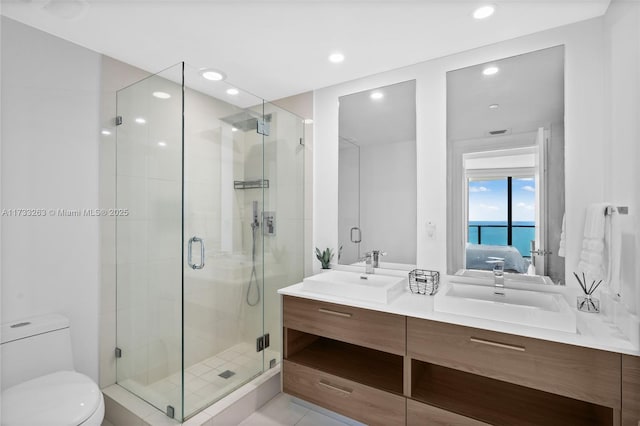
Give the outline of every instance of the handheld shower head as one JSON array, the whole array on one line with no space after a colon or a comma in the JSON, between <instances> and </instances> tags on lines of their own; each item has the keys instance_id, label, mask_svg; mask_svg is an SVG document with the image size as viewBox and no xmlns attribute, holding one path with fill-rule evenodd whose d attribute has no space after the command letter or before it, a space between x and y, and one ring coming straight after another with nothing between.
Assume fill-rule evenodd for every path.
<instances>
[{"instance_id":1,"label":"handheld shower head","mask_svg":"<svg viewBox=\"0 0 640 426\"><path fill-rule=\"evenodd\" d=\"M254 201L252 202L253 206L253 221L251 225L253 229L259 227L258 212L258 201Z\"/></svg>"}]
</instances>

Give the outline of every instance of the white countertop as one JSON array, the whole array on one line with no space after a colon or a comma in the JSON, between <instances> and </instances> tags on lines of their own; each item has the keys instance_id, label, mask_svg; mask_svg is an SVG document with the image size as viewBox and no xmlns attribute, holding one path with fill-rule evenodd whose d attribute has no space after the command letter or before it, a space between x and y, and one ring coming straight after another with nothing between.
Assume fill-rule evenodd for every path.
<instances>
[{"instance_id":1,"label":"white countertop","mask_svg":"<svg viewBox=\"0 0 640 426\"><path fill-rule=\"evenodd\" d=\"M302 289L302 282L279 290L278 294L304 298L401 315L435 321L517 335L585 347L632 355L640 355L640 347L627 338L616 324L606 321L605 315L581 312L575 308L575 301L578 294L577 290L558 286L546 287L545 290L563 294L576 314L578 332L572 333L545 329L498 321L489 320L467 316L438 312L434 310L434 297L409 293L409 289L389 304L382 304L310 292ZM441 277L441 287L448 282L448 277ZM396 275L398 271L395 271L389 275Z\"/></svg>"}]
</instances>

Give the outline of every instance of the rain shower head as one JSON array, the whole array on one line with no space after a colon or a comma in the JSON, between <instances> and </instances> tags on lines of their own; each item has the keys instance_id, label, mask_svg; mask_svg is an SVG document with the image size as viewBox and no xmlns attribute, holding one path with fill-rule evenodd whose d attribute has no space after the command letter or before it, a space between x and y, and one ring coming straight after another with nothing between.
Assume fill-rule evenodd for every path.
<instances>
[{"instance_id":1,"label":"rain shower head","mask_svg":"<svg viewBox=\"0 0 640 426\"><path fill-rule=\"evenodd\" d=\"M253 112L245 110L229 116L221 118L222 121L231 125L235 128L244 132L257 129L258 120L261 119L261 115ZM263 117L265 122L271 122L271 114L267 114Z\"/></svg>"}]
</instances>

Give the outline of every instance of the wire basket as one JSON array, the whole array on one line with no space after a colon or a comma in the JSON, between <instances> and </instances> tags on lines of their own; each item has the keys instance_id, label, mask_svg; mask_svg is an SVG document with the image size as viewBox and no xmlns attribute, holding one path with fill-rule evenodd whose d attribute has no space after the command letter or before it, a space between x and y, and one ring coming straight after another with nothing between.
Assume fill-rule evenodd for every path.
<instances>
[{"instance_id":1,"label":"wire basket","mask_svg":"<svg viewBox=\"0 0 640 426\"><path fill-rule=\"evenodd\" d=\"M415 294L429 295L433 295L437 292L439 285L439 272L428 270L416 269L409 272L409 287L411 292Z\"/></svg>"}]
</instances>

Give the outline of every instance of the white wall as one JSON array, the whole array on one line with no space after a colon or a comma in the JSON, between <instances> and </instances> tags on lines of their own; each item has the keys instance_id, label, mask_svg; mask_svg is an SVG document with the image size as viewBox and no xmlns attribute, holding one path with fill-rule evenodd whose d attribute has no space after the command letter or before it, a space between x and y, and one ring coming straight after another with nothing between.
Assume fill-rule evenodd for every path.
<instances>
[{"instance_id":1,"label":"white wall","mask_svg":"<svg viewBox=\"0 0 640 426\"><path fill-rule=\"evenodd\" d=\"M321 247L337 247L337 198L338 178L335 166L338 160L338 97L353 93L412 79L417 80L417 187L417 265L446 272L446 72L452 70L562 44L566 46L565 93L567 246L566 271L569 276L577 263L585 214L585 206L602 200L605 176L601 160L604 152L602 111L603 91L603 52L602 19L598 18L542 32L395 70L315 91L315 115L314 210L314 245ZM435 239L426 239L426 222L432 222L436 227Z\"/></svg>"},{"instance_id":2,"label":"white wall","mask_svg":"<svg viewBox=\"0 0 640 426\"><path fill-rule=\"evenodd\" d=\"M603 165L606 170L605 188L606 200L618 205L629 207L629 216L620 216L622 235L622 299L631 311L637 313L640 308L640 291L638 291L638 279L640 279L640 264L638 260L640 253L640 174L638 166L640 162L640 150L639 146L640 134L640 86L640 4L636 2L613 0L604 18L605 62L605 85L607 97L604 104L606 122L603 143L605 155Z\"/></svg>"},{"instance_id":3,"label":"white wall","mask_svg":"<svg viewBox=\"0 0 640 426\"><path fill-rule=\"evenodd\" d=\"M78 209L98 207L99 80L100 55L2 17L2 206L6 209ZM58 311L71 319L73 350L76 368L98 381L98 293L99 271L99 230L97 217L2 217L2 322Z\"/></svg>"}]
</instances>

